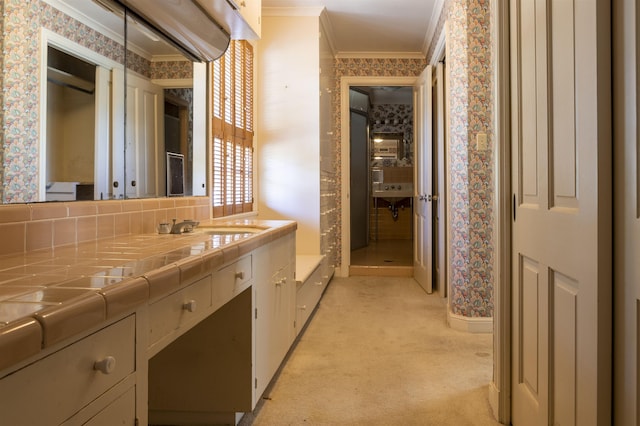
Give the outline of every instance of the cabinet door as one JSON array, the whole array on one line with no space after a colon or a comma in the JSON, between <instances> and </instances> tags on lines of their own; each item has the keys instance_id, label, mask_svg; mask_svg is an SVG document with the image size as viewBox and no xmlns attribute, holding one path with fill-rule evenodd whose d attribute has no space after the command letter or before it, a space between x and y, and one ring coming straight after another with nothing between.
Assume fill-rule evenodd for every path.
<instances>
[{"instance_id":1,"label":"cabinet door","mask_svg":"<svg viewBox=\"0 0 640 426\"><path fill-rule=\"evenodd\" d=\"M294 323L295 319L295 299L296 285L290 263L276 273L266 282L256 283L256 398L260 397L284 358L295 337Z\"/></svg>"},{"instance_id":2,"label":"cabinet door","mask_svg":"<svg viewBox=\"0 0 640 426\"><path fill-rule=\"evenodd\" d=\"M258 38L260 37L261 33L261 0L239 0L235 2L239 7L238 9L242 17L255 33Z\"/></svg>"}]
</instances>

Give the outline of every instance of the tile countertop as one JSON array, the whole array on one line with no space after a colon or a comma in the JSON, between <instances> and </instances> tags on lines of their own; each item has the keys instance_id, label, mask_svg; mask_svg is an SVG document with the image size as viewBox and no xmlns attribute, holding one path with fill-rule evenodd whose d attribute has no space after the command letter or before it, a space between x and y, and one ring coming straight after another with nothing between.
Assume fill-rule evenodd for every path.
<instances>
[{"instance_id":1,"label":"tile countertop","mask_svg":"<svg viewBox=\"0 0 640 426\"><path fill-rule=\"evenodd\" d=\"M47 250L0 257L0 371L37 353L41 350L125 312L179 288L182 283L231 261L259 247L296 230L297 224L293 221L248 220L203 223L194 232L180 235L166 234L143 234L118 237ZM227 234L208 234L206 226L227 226L232 225L265 229L257 233Z\"/></svg>"}]
</instances>

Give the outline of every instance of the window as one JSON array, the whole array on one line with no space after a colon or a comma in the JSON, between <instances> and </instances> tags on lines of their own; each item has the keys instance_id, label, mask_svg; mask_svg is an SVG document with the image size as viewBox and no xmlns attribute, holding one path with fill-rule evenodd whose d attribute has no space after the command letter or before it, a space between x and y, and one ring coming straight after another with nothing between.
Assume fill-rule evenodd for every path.
<instances>
[{"instance_id":1,"label":"window","mask_svg":"<svg viewBox=\"0 0 640 426\"><path fill-rule=\"evenodd\" d=\"M251 44L243 40L232 40L224 56L213 62L211 76L212 80L213 100L212 124L213 136L211 149L212 155L212 190L213 218L253 211L253 50Z\"/></svg>"}]
</instances>

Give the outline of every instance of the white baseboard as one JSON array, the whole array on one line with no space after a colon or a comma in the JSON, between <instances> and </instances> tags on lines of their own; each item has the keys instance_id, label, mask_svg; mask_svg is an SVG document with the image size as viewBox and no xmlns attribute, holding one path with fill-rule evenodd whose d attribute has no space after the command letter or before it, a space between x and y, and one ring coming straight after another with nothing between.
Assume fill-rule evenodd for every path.
<instances>
[{"instance_id":1,"label":"white baseboard","mask_svg":"<svg viewBox=\"0 0 640 426\"><path fill-rule=\"evenodd\" d=\"M493 333L493 318L489 317L466 317L448 312L447 317L448 325L453 329L473 333Z\"/></svg>"},{"instance_id":2,"label":"white baseboard","mask_svg":"<svg viewBox=\"0 0 640 426\"><path fill-rule=\"evenodd\" d=\"M500 392L495 385L493 381L489 385L489 393L488 398L492 413L495 419L499 421L499 404Z\"/></svg>"}]
</instances>

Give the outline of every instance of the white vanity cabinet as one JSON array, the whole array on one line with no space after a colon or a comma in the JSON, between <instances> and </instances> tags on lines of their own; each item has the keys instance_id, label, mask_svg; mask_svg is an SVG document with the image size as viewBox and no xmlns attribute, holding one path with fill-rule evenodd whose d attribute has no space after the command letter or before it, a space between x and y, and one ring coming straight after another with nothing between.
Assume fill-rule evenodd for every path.
<instances>
[{"instance_id":1,"label":"white vanity cabinet","mask_svg":"<svg viewBox=\"0 0 640 426\"><path fill-rule=\"evenodd\" d=\"M231 35L231 39L238 40L240 39L249 40L259 39L261 35L261 20L262 0L227 0L223 2L215 0L196 0L200 7L216 19L221 26Z\"/></svg>"},{"instance_id":2,"label":"white vanity cabinet","mask_svg":"<svg viewBox=\"0 0 640 426\"><path fill-rule=\"evenodd\" d=\"M295 338L295 308L296 284L294 276L295 264L295 237L293 233L260 248L256 252L256 281L255 285L256 299L255 313L256 323L255 355L256 359L256 398L260 398L265 389L282 362Z\"/></svg>"},{"instance_id":3,"label":"white vanity cabinet","mask_svg":"<svg viewBox=\"0 0 640 426\"><path fill-rule=\"evenodd\" d=\"M297 275L296 311L296 334L300 333L306 324L322 296L323 293L327 286L328 280L324 278L323 269L324 259L320 256L297 256L298 267L296 271ZM305 265L301 269L299 265Z\"/></svg>"},{"instance_id":4,"label":"white vanity cabinet","mask_svg":"<svg viewBox=\"0 0 640 426\"><path fill-rule=\"evenodd\" d=\"M8 425L30 425L41 424L44 420L48 424L117 424L135 424L135 316L131 315L62 348L0 379L0 400L3 408L0 414L0 423Z\"/></svg>"},{"instance_id":5,"label":"white vanity cabinet","mask_svg":"<svg viewBox=\"0 0 640 426\"><path fill-rule=\"evenodd\" d=\"M155 303L150 308L160 304L177 307L188 307L191 301L197 301L196 294L203 296L199 299L209 301L196 316L197 324L190 320L181 330L176 329L170 342L160 350L150 350L149 369L149 422L155 424L208 424L227 423L238 412L245 412L253 409L253 301L253 254L248 254L215 271L210 275ZM150 323L154 323L152 310L150 312ZM176 324L175 319L168 318L169 323ZM193 288L192 297L185 294ZM207 288L203 293L199 288Z\"/></svg>"},{"instance_id":6,"label":"white vanity cabinet","mask_svg":"<svg viewBox=\"0 0 640 426\"><path fill-rule=\"evenodd\" d=\"M255 33L259 39L261 32L261 0L231 0L237 7L240 14L244 20Z\"/></svg>"},{"instance_id":7,"label":"white vanity cabinet","mask_svg":"<svg viewBox=\"0 0 640 426\"><path fill-rule=\"evenodd\" d=\"M149 359L149 422L155 424L202 424L235 423L236 413L251 412L282 362L295 338L295 307L296 283L294 278L295 260L295 233L289 233L253 250L253 252L214 272L211 279L216 310Z\"/></svg>"},{"instance_id":8,"label":"white vanity cabinet","mask_svg":"<svg viewBox=\"0 0 640 426\"><path fill-rule=\"evenodd\" d=\"M242 413L251 412L286 355L295 338L295 229L289 222L251 238L221 247L219 251L184 256L175 263L166 263L135 279L121 281L112 288L103 288L105 322L43 349L36 355L0 372L0 424L17 425L51 424L56 425L236 424ZM63 327L46 318L40 322L42 333L35 337L35 342ZM70 323L79 321L74 312L64 311ZM194 235L198 247L202 246Z\"/></svg>"}]
</instances>

